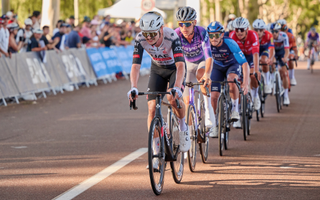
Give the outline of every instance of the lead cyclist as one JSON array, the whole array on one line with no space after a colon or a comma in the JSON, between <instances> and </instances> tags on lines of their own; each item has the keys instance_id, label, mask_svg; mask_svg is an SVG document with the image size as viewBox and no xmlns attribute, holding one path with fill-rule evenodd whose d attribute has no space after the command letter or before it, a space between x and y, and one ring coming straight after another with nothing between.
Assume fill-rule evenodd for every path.
<instances>
[{"instance_id":1,"label":"lead cyclist","mask_svg":"<svg viewBox=\"0 0 320 200\"><path fill-rule=\"evenodd\" d=\"M172 106L175 113L180 120L180 150L186 153L189 149L191 144L188 129L185 123L185 106L181 98L182 94L181 87L182 87L185 73L185 61L178 36L175 31L167 27L163 27L164 23L162 16L156 12L152 11L143 15L140 20L140 27L142 31L138 33L135 39L135 43L133 55L133 62L130 75L131 84L131 88L127 95L131 102L138 98L138 91L137 86L143 53L144 49L152 58L148 87L148 91L153 92L157 91L162 92L166 92L169 85L168 91L175 91L175 96L167 95L167 99ZM151 122L155 115L156 100L156 95L148 95L148 117L147 124L149 129ZM159 137L154 138L155 153L159 153ZM178 99L182 108L177 110L175 99ZM137 95L134 97L130 96L132 91L135 91ZM154 168L157 168L157 163L154 162Z\"/></svg>"},{"instance_id":2,"label":"lead cyclist","mask_svg":"<svg viewBox=\"0 0 320 200\"><path fill-rule=\"evenodd\" d=\"M205 123L206 127L210 128L210 136L216 132L217 132L215 116L213 110L210 99L211 98L206 96L205 86L211 86L211 79L210 79L213 61L212 56L208 34L206 30L202 27L196 26L197 22L196 18L197 16L195 9L188 6L186 6L179 9L176 14L176 18L180 26L175 31L179 37L182 45L182 49L184 53L186 61L187 70L186 77L186 82L191 82L204 81L204 85L200 87L203 94L204 101L205 107ZM187 107L189 103L189 90L185 89L183 93L184 101Z\"/></svg>"}]
</instances>

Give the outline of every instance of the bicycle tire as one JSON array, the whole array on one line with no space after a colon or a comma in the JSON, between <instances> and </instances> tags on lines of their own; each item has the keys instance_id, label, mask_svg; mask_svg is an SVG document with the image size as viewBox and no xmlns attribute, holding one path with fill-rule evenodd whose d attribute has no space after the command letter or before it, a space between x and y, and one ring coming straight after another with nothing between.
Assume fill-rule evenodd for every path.
<instances>
[{"instance_id":1,"label":"bicycle tire","mask_svg":"<svg viewBox=\"0 0 320 200\"><path fill-rule=\"evenodd\" d=\"M251 124L251 120L252 118L254 107L253 109L253 104L251 104L252 98L250 93L248 93L247 98L247 122L246 120L247 124L246 128L247 130L247 136L250 135Z\"/></svg>"},{"instance_id":2,"label":"bicycle tire","mask_svg":"<svg viewBox=\"0 0 320 200\"><path fill-rule=\"evenodd\" d=\"M310 70L312 74L313 72L313 66L315 61L314 57L314 53L312 52L310 64Z\"/></svg>"},{"instance_id":3,"label":"bicycle tire","mask_svg":"<svg viewBox=\"0 0 320 200\"><path fill-rule=\"evenodd\" d=\"M260 111L261 118L264 118L264 112L266 96L264 88L264 78L265 77L261 76L261 88L260 86L261 92L261 97L263 98L260 98L261 102Z\"/></svg>"},{"instance_id":4,"label":"bicycle tire","mask_svg":"<svg viewBox=\"0 0 320 200\"><path fill-rule=\"evenodd\" d=\"M227 150L228 150L229 146L229 132L228 130L225 134L224 139L224 149Z\"/></svg>"},{"instance_id":5,"label":"bicycle tire","mask_svg":"<svg viewBox=\"0 0 320 200\"><path fill-rule=\"evenodd\" d=\"M182 179L184 170L184 153L183 153L178 149L180 144L180 141L179 126L175 121L172 115L174 114L170 113L172 114L169 113L169 128L171 135L170 146L168 147L172 149L170 151L175 155L177 155L176 160L177 161L174 161L170 162L170 165L172 173L173 178L176 183L180 183Z\"/></svg>"},{"instance_id":6,"label":"bicycle tire","mask_svg":"<svg viewBox=\"0 0 320 200\"><path fill-rule=\"evenodd\" d=\"M281 101L280 93L279 80L278 74L276 74L275 77L275 83L276 81L275 86L276 87L275 89L276 91L275 90L276 104L278 113L280 113Z\"/></svg>"},{"instance_id":7,"label":"bicycle tire","mask_svg":"<svg viewBox=\"0 0 320 200\"><path fill-rule=\"evenodd\" d=\"M165 156L164 143L164 139L162 135L161 137L161 127L162 129L161 120L158 118L154 118L151 123L149 131L148 148L148 155L149 173L150 181L152 188L153 192L157 195L160 195L163 189L164 182L165 166ZM159 152L158 156L159 162L158 171L157 171L153 168L154 150L153 144L154 136L155 135L156 135L158 134L160 138L159 146ZM157 175L159 176L159 178L154 176Z\"/></svg>"},{"instance_id":8,"label":"bicycle tire","mask_svg":"<svg viewBox=\"0 0 320 200\"><path fill-rule=\"evenodd\" d=\"M209 147L209 138L206 133L207 133L207 128L206 128L204 123L205 115L205 109L204 102L202 99L199 106L200 110L200 114L198 122L199 129L199 133L205 140L205 142L203 143L199 143L199 147L200 151L201 159L203 163L206 163L208 159Z\"/></svg>"},{"instance_id":9,"label":"bicycle tire","mask_svg":"<svg viewBox=\"0 0 320 200\"><path fill-rule=\"evenodd\" d=\"M189 120L188 124L189 128L188 126L189 129L192 128L189 132L190 134L191 146L187 154L189 167L190 171L193 172L195 171L196 161L197 147L197 129L195 121L196 119L196 115L194 107L195 106L189 105L188 109L187 118L185 119Z\"/></svg>"},{"instance_id":10,"label":"bicycle tire","mask_svg":"<svg viewBox=\"0 0 320 200\"><path fill-rule=\"evenodd\" d=\"M247 110L246 112L247 108L246 109L247 102L246 104L247 95L241 95L241 107L242 119L241 123L242 123L243 136L245 141L246 141L247 132L246 128L247 130Z\"/></svg>"},{"instance_id":11,"label":"bicycle tire","mask_svg":"<svg viewBox=\"0 0 320 200\"><path fill-rule=\"evenodd\" d=\"M221 156L223 155L224 137L226 130L225 112L226 111L225 102L226 104L225 98L222 94L219 99L218 106L219 106L218 123L218 140L219 146L218 144L219 151L219 155Z\"/></svg>"}]
</instances>

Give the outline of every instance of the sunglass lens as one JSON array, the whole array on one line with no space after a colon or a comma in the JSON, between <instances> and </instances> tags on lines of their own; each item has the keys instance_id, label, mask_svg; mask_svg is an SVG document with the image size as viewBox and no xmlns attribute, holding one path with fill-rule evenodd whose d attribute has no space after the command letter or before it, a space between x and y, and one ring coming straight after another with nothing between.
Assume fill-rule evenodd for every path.
<instances>
[{"instance_id":1,"label":"sunglass lens","mask_svg":"<svg viewBox=\"0 0 320 200\"><path fill-rule=\"evenodd\" d=\"M220 34L209 34L210 39L216 38L217 40L220 36Z\"/></svg>"},{"instance_id":2,"label":"sunglass lens","mask_svg":"<svg viewBox=\"0 0 320 200\"><path fill-rule=\"evenodd\" d=\"M146 39L149 35L151 38L155 38L153 37L157 36L157 32L142 32L143 35Z\"/></svg>"},{"instance_id":3,"label":"sunglass lens","mask_svg":"<svg viewBox=\"0 0 320 200\"><path fill-rule=\"evenodd\" d=\"M186 22L184 23L179 23L179 26L182 27L183 27L183 25L186 27L190 27L191 25L191 23L190 22Z\"/></svg>"},{"instance_id":4,"label":"sunglass lens","mask_svg":"<svg viewBox=\"0 0 320 200\"><path fill-rule=\"evenodd\" d=\"M243 32L246 30L243 28L236 28L236 30L235 28L236 32L240 32L238 31Z\"/></svg>"}]
</instances>

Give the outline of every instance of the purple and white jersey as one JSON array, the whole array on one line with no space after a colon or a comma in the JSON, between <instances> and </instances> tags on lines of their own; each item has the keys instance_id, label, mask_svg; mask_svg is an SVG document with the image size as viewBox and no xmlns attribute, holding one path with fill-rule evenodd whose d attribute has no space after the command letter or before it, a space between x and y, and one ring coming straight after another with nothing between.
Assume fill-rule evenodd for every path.
<instances>
[{"instance_id":1,"label":"purple and white jersey","mask_svg":"<svg viewBox=\"0 0 320 200\"><path fill-rule=\"evenodd\" d=\"M308 32L307 38L307 42L311 41L310 40L319 42L319 34L316 32L314 36L312 36L311 32L312 31Z\"/></svg>"},{"instance_id":2,"label":"purple and white jersey","mask_svg":"<svg viewBox=\"0 0 320 200\"><path fill-rule=\"evenodd\" d=\"M185 60L189 62L198 64L203 61L204 61L208 58L212 58L212 54L210 48L210 43L207 31L202 27L198 26L195 26L194 31L194 36L190 44L188 41L183 35L180 30L180 28L175 29L175 30L178 35L180 39L183 52L184 52Z\"/></svg>"}]
</instances>

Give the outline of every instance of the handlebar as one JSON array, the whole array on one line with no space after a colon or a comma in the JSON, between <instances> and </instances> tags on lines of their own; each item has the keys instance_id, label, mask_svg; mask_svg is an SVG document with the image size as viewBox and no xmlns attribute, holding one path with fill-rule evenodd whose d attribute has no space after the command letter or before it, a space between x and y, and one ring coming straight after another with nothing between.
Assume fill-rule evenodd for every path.
<instances>
[{"instance_id":1,"label":"handlebar","mask_svg":"<svg viewBox=\"0 0 320 200\"><path fill-rule=\"evenodd\" d=\"M201 81L203 82L198 83L194 83L190 82L186 83L186 86L191 87L198 85L204 85L204 80ZM209 89L206 85L205 87L206 91L206 96L210 97L210 94Z\"/></svg>"},{"instance_id":2,"label":"handlebar","mask_svg":"<svg viewBox=\"0 0 320 200\"><path fill-rule=\"evenodd\" d=\"M226 84L227 83L235 83L239 90L240 94L243 94L243 92L241 88L241 84L236 78L232 81L211 81L214 83Z\"/></svg>"},{"instance_id":3,"label":"handlebar","mask_svg":"<svg viewBox=\"0 0 320 200\"><path fill-rule=\"evenodd\" d=\"M169 94L175 96L175 92L173 91L171 92L139 92L138 94L139 96L144 95L162 95ZM133 102L130 101L130 109L131 111L133 107L134 110L136 110L139 108L137 107L136 106L136 100L131 101ZM176 101L177 107L179 109L181 109L181 106L178 100L179 99L174 100ZM132 97L135 97L136 96L136 92L134 91L132 91L131 94Z\"/></svg>"}]
</instances>

